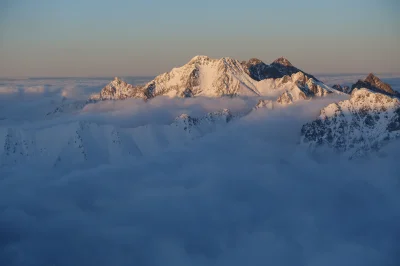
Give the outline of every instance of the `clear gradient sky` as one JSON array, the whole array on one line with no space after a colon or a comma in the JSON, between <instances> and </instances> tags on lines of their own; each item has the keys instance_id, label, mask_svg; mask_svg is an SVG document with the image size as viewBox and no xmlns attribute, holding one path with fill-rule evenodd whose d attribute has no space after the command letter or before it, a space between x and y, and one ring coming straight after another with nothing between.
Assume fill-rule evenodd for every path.
<instances>
[{"instance_id":1,"label":"clear gradient sky","mask_svg":"<svg viewBox=\"0 0 400 266\"><path fill-rule=\"evenodd\" d=\"M285 56L296 66L312 73L353 73L372 72L400 73L400 4L395 0L303 0L295 1L273 0L254 0L250 1L236 0L200 0L196 1L182 0L0 0L0 76L110 76L155 75L184 64L197 54L207 55L216 58L227 56L242 60L257 57L268 63L281 56Z\"/></svg>"}]
</instances>

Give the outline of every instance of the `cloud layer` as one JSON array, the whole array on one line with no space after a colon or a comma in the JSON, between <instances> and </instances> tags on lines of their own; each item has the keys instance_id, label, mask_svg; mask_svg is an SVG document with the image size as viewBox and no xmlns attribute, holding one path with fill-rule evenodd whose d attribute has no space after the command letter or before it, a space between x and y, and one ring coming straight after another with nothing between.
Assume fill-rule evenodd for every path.
<instances>
[{"instance_id":1,"label":"cloud layer","mask_svg":"<svg viewBox=\"0 0 400 266\"><path fill-rule=\"evenodd\" d=\"M400 142L394 142L377 156L367 160L350 162L328 151L323 154L312 155L298 143L301 125L318 114L318 110L333 99L321 99L271 111L261 108L231 125L186 146L169 150L156 156L139 158L130 164L105 165L90 169L74 169L70 172L45 172L32 168L2 169L0 175L0 265L101 265L274 265L305 265L309 266L332 265L397 265L400 259L397 253L400 236L398 221L400 216L399 159ZM88 106L77 118L124 126L144 123L150 119L163 124L180 112L202 113L218 108L230 108L239 111L247 109L253 104L242 99L193 99L156 99L147 104L135 101L109 102ZM63 123L67 118L61 118L47 123Z\"/></svg>"}]
</instances>

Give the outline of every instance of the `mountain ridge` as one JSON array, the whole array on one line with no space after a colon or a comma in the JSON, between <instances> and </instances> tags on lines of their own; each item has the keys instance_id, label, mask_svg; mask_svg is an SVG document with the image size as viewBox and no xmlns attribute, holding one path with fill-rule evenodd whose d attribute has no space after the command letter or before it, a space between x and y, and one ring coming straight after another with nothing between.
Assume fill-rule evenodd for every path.
<instances>
[{"instance_id":1,"label":"mountain ridge","mask_svg":"<svg viewBox=\"0 0 400 266\"><path fill-rule=\"evenodd\" d=\"M369 73L367 77L363 80L359 80L354 84L350 87L352 92L355 88L356 89L366 88L372 91L378 92L389 95L400 97L400 93L396 91L394 91L390 85L384 82L375 75L373 73Z\"/></svg>"},{"instance_id":2,"label":"mountain ridge","mask_svg":"<svg viewBox=\"0 0 400 266\"><path fill-rule=\"evenodd\" d=\"M143 85L133 86L123 81L119 78L114 79L97 94L92 95L88 101L93 102L101 100L123 100L129 98L139 98L146 101L153 98L161 95L171 97L181 97L183 98L201 96L209 97L236 96L263 96L277 90L281 90L281 94L293 89L304 91L304 97L289 97L291 102L302 99L307 99L317 96L322 96L335 91L331 88L327 86L313 76L293 66L290 61L283 57L277 59L269 65L256 58L240 62L238 60L228 57L224 57L219 59L215 59L202 55L193 57L187 64L180 67L173 68L170 72L166 72L157 76L151 81ZM278 81L274 84L268 84L266 80ZM325 93L319 93L322 89ZM294 94L289 92L286 95Z\"/></svg>"},{"instance_id":3,"label":"mountain ridge","mask_svg":"<svg viewBox=\"0 0 400 266\"><path fill-rule=\"evenodd\" d=\"M117 126L86 121L75 121L54 125L43 126L38 129L27 129L23 127L0 127L0 168L11 167L17 167L22 164L28 164L48 168L63 168L67 169L73 165L78 166L92 166L109 163L133 160L137 157L150 154L167 148L172 144L178 146L184 145L188 142L209 134L233 121L236 116L228 109L223 109L218 111L210 112L200 116L194 116L183 113L168 124L164 125L147 125L130 128L123 128ZM50 135L58 138L49 139Z\"/></svg>"},{"instance_id":4,"label":"mountain ridge","mask_svg":"<svg viewBox=\"0 0 400 266\"><path fill-rule=\"evenodd\" d=\"M323 146L328 146L339 153L343 153L351 159L366 156L372 151L377 152L389 141L400 137L400 99L392 95L367 89L368 88L354 89L351 94L350 99L330 104L322 109L317 119L304 125L301 130L301 142L307 145L313 150Z\"/></svg>"}]
</instances>

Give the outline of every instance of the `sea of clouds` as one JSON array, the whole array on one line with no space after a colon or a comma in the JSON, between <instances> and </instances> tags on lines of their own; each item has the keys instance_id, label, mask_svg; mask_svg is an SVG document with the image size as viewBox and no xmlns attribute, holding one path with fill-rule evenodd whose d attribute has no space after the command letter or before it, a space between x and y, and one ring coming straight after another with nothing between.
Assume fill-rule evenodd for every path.
<instances>
[{"instance_id":1,"label":"sea of clouds","mask_svg":"<svg viewBox=\"0 0 400 266\"><path fill-rule=\"evenodd\" d=\"M153 156L139 158L130 165L119 163L88 169L70 169L68 173L61 171L42 171L26 167L0 170L0 265L46 266L97 265L278 265L333 266L399 265L400 229L400 141L390 143L380 153L359 161L349 161L328 150L319 154L310 154L306 147L299 145L300 126L318 116L320 108L341 97L320 99L273 110L260 109L216 132L205 136L187 146L169 150ZM11 126L22 123L27 127L78 120L132 127L148 123L167 123L181 113L200 114L228 107L236 112L247 112L255 105L256 99L229 98L215 99L177 99L157 98L146 103L136 100L100 103L86 106L78 115L65 115L52 119L44 119L48 108L58 105L63 97L81 100L102 88L110 80L104 79L39 79L2 81L0 99L0 126ZM349 78L330 77L323 77L327 83L347 83Z\"/></svg>"}]
</instances>

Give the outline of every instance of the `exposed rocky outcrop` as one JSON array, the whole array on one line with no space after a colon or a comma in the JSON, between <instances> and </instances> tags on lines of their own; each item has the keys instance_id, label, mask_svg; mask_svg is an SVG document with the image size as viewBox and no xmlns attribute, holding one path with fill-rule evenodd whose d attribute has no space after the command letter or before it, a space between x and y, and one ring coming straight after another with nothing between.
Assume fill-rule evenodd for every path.
<instances>
[{"instance_id":1,"label":"exposed rocky outcrop","mask_svg":"<svg viewBox=\"0 0 400 266\"><path fill-rule=\"evenodd\" d=\"M363 80L358 80L356 83L352 85L351 90L357 89L366 88L372 91L381 93L385 94L399 97L400 96L399 92L393 90L391 86L389 84L385 83L378 78L378 77L371 73Z\"/></svg>"},{"instance_id":2,"label":"exposed rocky outcrop","mask_svg":"<svg viewBox=\"0 0 400 266\"><path fill-rule=\"evenodd\" d=\"M336 84L331 87L336 90L347 94L351 94L352 90L352 88L348 86L341 86L340 84Z\"/></svg>"}]
</instances>

